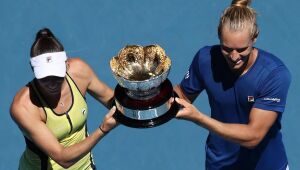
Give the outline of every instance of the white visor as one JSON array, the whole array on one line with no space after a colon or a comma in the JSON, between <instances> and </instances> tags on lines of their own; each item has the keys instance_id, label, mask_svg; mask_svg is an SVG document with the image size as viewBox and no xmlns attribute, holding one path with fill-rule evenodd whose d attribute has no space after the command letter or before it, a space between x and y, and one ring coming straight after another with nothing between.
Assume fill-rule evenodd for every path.
<instances>
[{"instance_id":1,"label":"white visor","mask_svg":"<svg viewBox=\"0 0 300 170\"><path fill-rule=\"evenodd\" d=\"M67 60L66 52L64 51L60 51L62 52L45 53L34 57L30 59L31 65L33 68L34 74L37 79L40 79L49 76L65 77L66 73L66 65L65 61Z\"/></svg>"}]
</instances>

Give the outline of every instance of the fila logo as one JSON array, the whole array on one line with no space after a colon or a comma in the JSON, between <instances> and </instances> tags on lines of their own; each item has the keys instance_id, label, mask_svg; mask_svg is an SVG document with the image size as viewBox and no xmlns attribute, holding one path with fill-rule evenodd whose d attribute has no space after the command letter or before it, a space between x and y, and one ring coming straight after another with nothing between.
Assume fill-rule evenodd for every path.
<instances>
[{"instance_id":1,"label":"fila logo","mask_svg":"<svg viewBox=\"0 0 300 170\"><path fill-rule=\"evenodd\" d=\"M254 102L255 101L254 96L248 96L248 102Z\"/></svg>"}]
</instances>

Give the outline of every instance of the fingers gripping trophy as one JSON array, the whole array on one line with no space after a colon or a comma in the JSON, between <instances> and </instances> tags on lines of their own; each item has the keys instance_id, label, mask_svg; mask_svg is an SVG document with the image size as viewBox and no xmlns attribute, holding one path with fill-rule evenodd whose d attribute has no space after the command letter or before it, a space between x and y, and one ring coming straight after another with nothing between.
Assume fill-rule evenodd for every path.
<instances>
[{"instance_id":1,"label":"fingers gripping trophy","mask_svg":"<svg viewBox=\"0 0 300 170\"><path fill-rule=\"evenodd\" d=\"M118 83L115 89L114 96L115 94L115 103L117 110L114 116L118 122L130 127L139 128L148 128L157 126L167 122L175 116L179 108L176 102L170 102L171 98L177 96L173 89L172 84L169 79L167 79L171 66L171 60L165 53L164 49L158 45L150 45L146 46L134 45L128 45L121 49L117 56L113 57L110 61L110 65L114 76Z\"/></svg>"}]
</instances>

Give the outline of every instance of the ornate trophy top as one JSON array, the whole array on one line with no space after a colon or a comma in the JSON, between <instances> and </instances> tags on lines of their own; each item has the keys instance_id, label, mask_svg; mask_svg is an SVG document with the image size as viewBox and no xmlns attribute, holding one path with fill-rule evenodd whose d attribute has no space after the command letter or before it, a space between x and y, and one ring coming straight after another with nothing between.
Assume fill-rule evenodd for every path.
<instances>
[{"instance_id":1,"label":"ornate trophy top","mask_svg":"<svg viewBox=\"0 0 300 170\"><path fill-rule=\"evenodd\" d=\"M134 45L128 45L120 50L117 56L113 57L110 61L110 65L114 76L120 85L125 88L129 90L138 91L147 91L157 87L166 79L170 70L171 65L171 61L169 57L165 53L164 49L158 45L155 44L146 46Z\"/></svg>"}]
</instances>

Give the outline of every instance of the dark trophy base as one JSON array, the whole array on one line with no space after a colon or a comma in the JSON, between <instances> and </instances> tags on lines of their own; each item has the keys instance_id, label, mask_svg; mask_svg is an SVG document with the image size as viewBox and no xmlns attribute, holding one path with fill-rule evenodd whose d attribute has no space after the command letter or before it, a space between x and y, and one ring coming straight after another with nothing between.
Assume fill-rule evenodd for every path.
<instances>
[{"instance_id":1,"label":"dark trophy base","mask_svg":"<svg viewBox=\"0 0 300 170\"><path fill-rule=\"evenodd\" d=\"M167 122L176 116L177 112L178 112L179 108L178 104L174 101L170 106L166 107L170 98L173 97L177 97L177 94L173 90L171 82L167 79L160 85L158 94L150 98L141 100L135 99L128 96L128 90L124 88L119 85L116 86L115 91L115 103L117 107L114 117L117 121L126 126L136 128L149 128L157 126ZM121 112L118 105L124 108ZM163 109L163 113L159 113L158 112L162 111ZM153 112L154 112L159 114L153 114Z\"/></svg>"}]
</instances>

